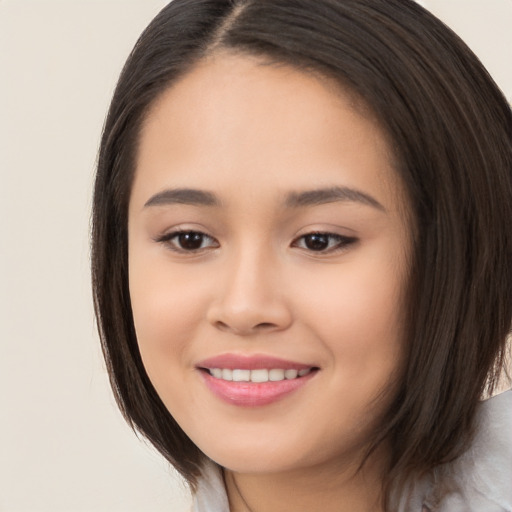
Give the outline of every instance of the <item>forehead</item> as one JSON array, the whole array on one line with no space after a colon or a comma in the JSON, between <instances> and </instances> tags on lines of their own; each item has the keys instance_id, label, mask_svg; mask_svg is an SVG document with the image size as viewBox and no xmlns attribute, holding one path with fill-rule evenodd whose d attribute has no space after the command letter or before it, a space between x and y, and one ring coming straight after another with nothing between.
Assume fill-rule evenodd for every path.
<instances>
[{"instance_id":1,"label":"forehead","mask_svg":"<svg viewBox=\"0 0 512 512\"><path fill-rule=\"evenodd\" d=\"M363 110L355 95L348 93L332 79L300 71L290 66L270 64L257 57L228 54L219 54L204 60L161 95L149 111L141 131L134 188L139 188L148 180L161 185L215 187L235 178L240 185L245 184L255 190L265 182L271 182L275 190L333 185L333 179L352 180L350 184L389 195L400 188L385 135L375 120Z\"/></svg>"}]
</instances>

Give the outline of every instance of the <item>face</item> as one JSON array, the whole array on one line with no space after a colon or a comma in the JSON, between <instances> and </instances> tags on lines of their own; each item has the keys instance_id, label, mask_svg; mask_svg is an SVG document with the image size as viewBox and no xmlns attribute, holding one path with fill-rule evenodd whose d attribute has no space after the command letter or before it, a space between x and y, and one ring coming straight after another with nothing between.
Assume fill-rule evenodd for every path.
<instances>
[{"instance_id":1,"label":"face","mask_svg":"<svg viewBox=\"0 0 512 512\"><path fill-rule=\"evenodd\" d=\"M383 133L369 116L361 114L352 98L332 83L284 66L269 66L254 58L219 54L203 62L171 88L155 103L143 127L129 210L129 283L137 338L147 374L169 411L195 444L218 464L238 472L276 472L330 464L357 456L373 434L372 430L387 404L401 365L404 317L402 304L408 269L409 229L402 213L407 210Z\"/></svg>"}]
</instances>

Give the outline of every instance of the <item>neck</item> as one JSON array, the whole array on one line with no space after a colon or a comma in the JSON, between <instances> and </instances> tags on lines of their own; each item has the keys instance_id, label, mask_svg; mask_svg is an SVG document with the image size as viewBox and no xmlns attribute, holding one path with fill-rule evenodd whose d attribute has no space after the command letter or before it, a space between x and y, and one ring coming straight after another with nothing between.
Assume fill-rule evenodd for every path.
<instances>
[{"instance_id":1,"label":"neck","mask_svg":"<svg viewBox=\"0 0 512 512\"><path fill-rule=\"evenodd\" d=\"M381 512L382 470L382 465L372 458L359 472L354 466L324 468L317 467L280 473L260 474L236 473L228 470L224 472L231 512L296 512L309 512L313 510L322 510L322 512Z\"/></svg>"}]
</instances>

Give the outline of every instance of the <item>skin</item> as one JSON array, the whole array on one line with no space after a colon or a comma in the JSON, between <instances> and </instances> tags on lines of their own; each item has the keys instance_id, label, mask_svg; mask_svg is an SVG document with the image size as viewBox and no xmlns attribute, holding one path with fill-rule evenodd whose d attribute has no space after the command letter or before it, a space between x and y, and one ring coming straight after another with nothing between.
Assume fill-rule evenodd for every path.
<instances>
[{"instance_id":1,"label":"skin","mask_svg":"<svg viewBox=\"0 0 512 512\"><path fill-rule=\"evenodd\" d=\"M156 101L143 126L129 210L129 280L134 319L140 350L147 373L167 408L196 445L209 457L224 467L231 511L378 511L382 473L387 454L385 446L375 452L361 472L356 471L379 420L393 394L403 352L404 292L407 280L410 234L403 191L394 170L386 138L375 121L357 106L357 101L333 82L284 66L268 65L256 58L225 53L204 60ZM277 402L261 407L238 407L221 401L208 390L196 365L203 359L226 353L265 354L318 367L319 371L300 389ZM295 204L292 199L302 192L335 187L358 191L361 195ZM160 195L164 190L197 189L213 194L218 205L196 204L194 197L181 197L178 202ZM196 250L186 250L174 234L177 229L204 233ZM310 233L333 233L312 250Z\"/></svg>"}]
</instances>

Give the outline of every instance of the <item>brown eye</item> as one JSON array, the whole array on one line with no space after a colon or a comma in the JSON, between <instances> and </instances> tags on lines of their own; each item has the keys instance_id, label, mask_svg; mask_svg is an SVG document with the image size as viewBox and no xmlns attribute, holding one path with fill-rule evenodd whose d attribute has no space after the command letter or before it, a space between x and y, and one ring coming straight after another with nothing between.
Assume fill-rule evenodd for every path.
<instances>
[{"instance_id":1,"label":"brown eye","mask_svg":"<svg viewBox=\"0 0 512 512\"><path fill-rule=\"evenodd\" d=\"M352 237L348 237L331 233L309 233L301 237L294 242L294 245L300 248L315 252L324 252L326 253L341 250L345 248L356 241L357 239Z\"/></svg>"},{"instance_id":2,"label":"brown eye","mask_svg":"<svg viewBox=\"0 0 512 512\"><path fill-rule=\"evenodd\" d=\"M314 251L322 251L328 248L330 240L328 235L324 234L311 234L304 237L304 244L307 249Z\"/></svg>"},{"instance_id":3,"label":"brown eye","mask_svg":"<svg viewBox=\"0 0 512 512\"><path fill-rule=\"evenodd\" d=\"M181 233L177 235L176 240L180 248L186 250L195 250L200 249L203 245L205 236L201 233L195 232L187 232L185 233Z\"/></svg>"},{"instance_id":4,"label":"brown eye","mask_svg":"<svg viewBox=\"0 0 512 512\"><path fill-rule=\"evenodd\" d=\"M218 243L211 237L202 232L192 231L179 231L175 232L169 233L157 240L157 241L165 244L175 251L180 252L193 252L211 248L218 247Z\"/></svg>"}]
</instances>

